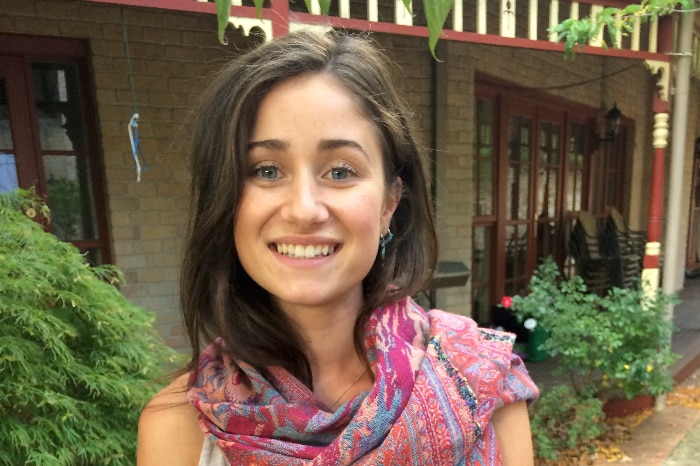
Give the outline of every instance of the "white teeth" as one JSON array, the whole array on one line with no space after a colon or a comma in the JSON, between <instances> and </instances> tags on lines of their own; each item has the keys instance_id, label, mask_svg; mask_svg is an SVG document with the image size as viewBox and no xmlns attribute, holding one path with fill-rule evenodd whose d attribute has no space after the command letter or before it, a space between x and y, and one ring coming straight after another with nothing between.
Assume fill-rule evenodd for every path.
<instances>
[{"instance_id":1,"label":"white teeth","mask_svg":"<svg viewBox=\"0 0 700 466\"><path fill-rule=\"evenodd\" d=\"M310 245L305 248L305 257L307 258L311 258L315 256L315 247L311 245Z\"/></svg>"},{"instance_id":2,"label":"white teeth","mask_svg":"<svg viewBox=\"0 0 700 466\"><path fill-rule=\"evenodd\" d=\"M335 247L327 244L323 245L308 245L276 244L276 249L279 254L281 254L296 258L311 258L333 254Z\"/></svg>"}]
</instances>

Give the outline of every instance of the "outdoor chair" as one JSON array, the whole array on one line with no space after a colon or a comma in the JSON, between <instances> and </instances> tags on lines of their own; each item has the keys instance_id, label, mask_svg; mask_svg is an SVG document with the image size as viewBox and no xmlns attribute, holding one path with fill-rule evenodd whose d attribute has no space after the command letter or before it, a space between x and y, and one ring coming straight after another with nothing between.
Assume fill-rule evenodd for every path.
<instances>
[{"instance_id":1,"label":"outdoor chair","mask_svg":"<svg viewBox=\"0 0 700 466\"><path fill-rule=\"evenodd\" d=\"M603 234L594 217L588 211L579 211L569 241L570 252L575 262L576 272L583 280L590 292L602 295L618 281L619 277L613 277L613 263L615 259L603 245L601 238Z\"/></svg>"},{"instance_id":2,"label":"outdoor chair","mask_svg":"<svg viewBox=\"0 0 700 466\"><path fill-rule=\"evenodd\" d=\"M618 276L620 283L615 286L626 287L638 286L640 275L641 277L642 263L646 241L646 233L642 231L636 231L629 228L619 211L613 207L610 207L605 223L605 240L607 250L609 254L614 256L615 260L613 264L614 274Z\"/></svg>"}]
</instances>

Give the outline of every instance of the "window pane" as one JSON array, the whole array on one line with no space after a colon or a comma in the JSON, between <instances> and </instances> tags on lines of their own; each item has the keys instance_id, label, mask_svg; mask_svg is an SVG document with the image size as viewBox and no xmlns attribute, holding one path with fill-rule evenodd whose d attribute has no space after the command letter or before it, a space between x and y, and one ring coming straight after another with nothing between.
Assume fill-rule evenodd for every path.
<instances>
[{"instance_id":1,"label":"window pane","mask_svg":"<svg viewBox=\"0 0 700 466\"><path fill-rule=\"evenodd\" d=\"M18 187L18 183L15 157L13 153L13 142L10 124L9 107L7 99L4 80L0 79L0 192L6 192Z\"/></svg>"},{"instance_id":2,"label":"window pane","mask_svg":"<svg viewBox=\"0 0 700 466\"><path fill-rule=\"evenodd\" d=\"M526 219L529 214L529 182L531 158L530 153L530 138L532 123L529 118L514 116L510 119L509 138L509 158L507 195L506 202L506 219Z\"/></svg>"},{"instance_id":3,"label":"window pane","mask_svg":"<svg viewBox=\"0 0 700 466\"><path fill-rule=\"evenodd\" d=\"M584 173L584 161L585 140L586 128L583 124L573 123L571 127L571 137L569 142L568 165L566 184L566 194L565 207L567 211L576 211L581 210L582 206L583 177Z\"/></svg>"},{"instance_id":4,"label":"window pane","mask_svg":"<svg viewBox=\"0 0 700 466\"><path fill-rule=\"evenodd\" d=\"M76 156L47 155L43 157L43 161L48 193L48 205L51 211L51 227L54 234L60 239L65 241L87 239L97 239L97 232L88 163L85 158Z\"/></svg>"},{"instance_id":5,"label":"window pane","mask_svg":"<svg viewBox=\"0 0 700 466\"><path fill-rule=\"evenodd\" d=\"M490 308L491 280L493 259L492 255L493 247L492 241L495 236L495 229L491 226L481 226L473 228L473 251L471 272L472 286L473 314L479 322L488 322L490 319Z\"/></svg>"},{"instance_id":6,"label":"window pane","mask_svg":"<svg viewBox=\"0 0 700 466\"><path fill-rule=\"evenodd\" d=\"M477 149L475 157L476 186L475 209L476 216L493 215L494 181L494 171L495 160L493 156L493 102L482 100L477 101Z\"/></svg>"},{"instance_id":7,"label":"window pane","mask_svg":"<svg viewBox=\"0 0 700 466\"><path fill-rule=\"evenodd\" d=\"M18 182L15 159L14 155L2 152L0 152L0 192L7 192L17 188L18 186Z\"/></svg>"},{"instance_id":8,"label":"window pane","mask_svg":"<svg viewBox=\"0 0 700 466\"><path fill-rule=\"evenodd\" d=\"M493 182L492 184L493 175L492 164L481 161L478 166L478 170L477 174L478 178L478 199L476 215L490 215L493 211L493 204L492 200L493 196Z\"/></svg>"},{"instance_id":9,"label":"window pane","mask_svg":"<svg viewBox=\"0 0 700 466\"><path fill-rule=\"evenodd\" d=\"M84 151L84 126L80 98L80 83L76 66L72 64L56 64L34 63L32 67L33 86L35 95L41 146L45 150Z\"/></svg>"},{"instance_id":10,"label":"window pane","mask_svg":"<svg viewBox=\"0 0 700 466\"><path fill-rule=\"evenodd\" d=\"M6 152L13 149L13 142L10 124L9 107L4 80L0 78L0 151L4 151Z\"/></svg>"},{"instance_id":11,"label":"window pane","mask_svg":"<svg viewBox=\"0 0 700 466\"><path fill-rule=\"evenodd\" d=\"M559 125L548 123L542 123L540 131L540 164L537 175L537 202L536 209L540 217L545 217L550 218L556 216L558 179L559 167L559 145L560 129Z\"/></svg>"},{"instance_id":12,"label":"window pane","mask_svg":"<svg viewBox=\"0 0 700 466\"><path fill-rule=\"evenodd\" d=\"M505 246L506 258L505 283L505 295L514 295L522 293L525 289L529 278L527 272L527 264L528 230L527 225L512 225L506 226L506 242Z\"/></svg>"}]
</instances>

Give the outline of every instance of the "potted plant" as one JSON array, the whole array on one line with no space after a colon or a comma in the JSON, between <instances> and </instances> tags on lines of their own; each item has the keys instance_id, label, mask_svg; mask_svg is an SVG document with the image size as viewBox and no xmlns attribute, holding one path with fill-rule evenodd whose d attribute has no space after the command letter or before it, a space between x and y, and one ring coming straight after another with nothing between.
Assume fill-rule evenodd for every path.
<instances>
[{"instance_id":1,"label":"potted plant","mask_svg":"<svg viewBox=\"0 0 700 466\"><path fill-rule=\"evenodd\" d=\"M625 288L613 288L604 296L588 293L583 280L577 276L567 280L562 277L555 262L549 257L538 267L529 284L527 296L513 296L512 311L519 320L533 319L547 331L547 337L540 347L550 355L558 357L558 370L571 376L571 385L578 394L596 396L605 401L620 395L630 399L640 394L655 396L671 390L673 381L666 369L677 356L671 352L670 339L672 324L666 319L667 307L676 301L675 295L664 294L661 289L648 296L641 287Z\"/></svg>"}]
</instances>

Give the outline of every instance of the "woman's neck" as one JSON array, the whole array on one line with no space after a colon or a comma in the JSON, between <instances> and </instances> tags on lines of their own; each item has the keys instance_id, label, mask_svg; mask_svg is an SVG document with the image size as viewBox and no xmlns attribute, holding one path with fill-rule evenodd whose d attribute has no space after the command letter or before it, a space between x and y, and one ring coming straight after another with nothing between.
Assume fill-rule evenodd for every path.
<instances>
[{"instance_id":1,"label":"woman's neck","mask_svg":"<svg viewBox=\"0 0 700 466\"><path fill-rule=\"evenodd\" d=\"M343 367L357 358L354 342L354 327L360 312L362 302L349 304L345 303L338 305L313 307L303 306L282 305L282 309L289 318L296 331L301 337L304 351L313 371L331 369L334 365Z\"/></svg>"},{"instance_id":2,"label":"woman's neck","mask_svg":"<svg viewBox=\"0 0 700 466\"><path fill-rule=\"evenodd\" d=\"M357 352L354 341L354 331L355 323L362 307L362 295L358 299L328 306L296 306L280 303L283 310L288 316L302 340L303 345L312 373L314 393L329 406L340 397L339 405L356 394L371 387L372 376L369 372L365 373L363 360ZM352 388L344 392L351 384Z\"/></svg>"}]
</instances>

